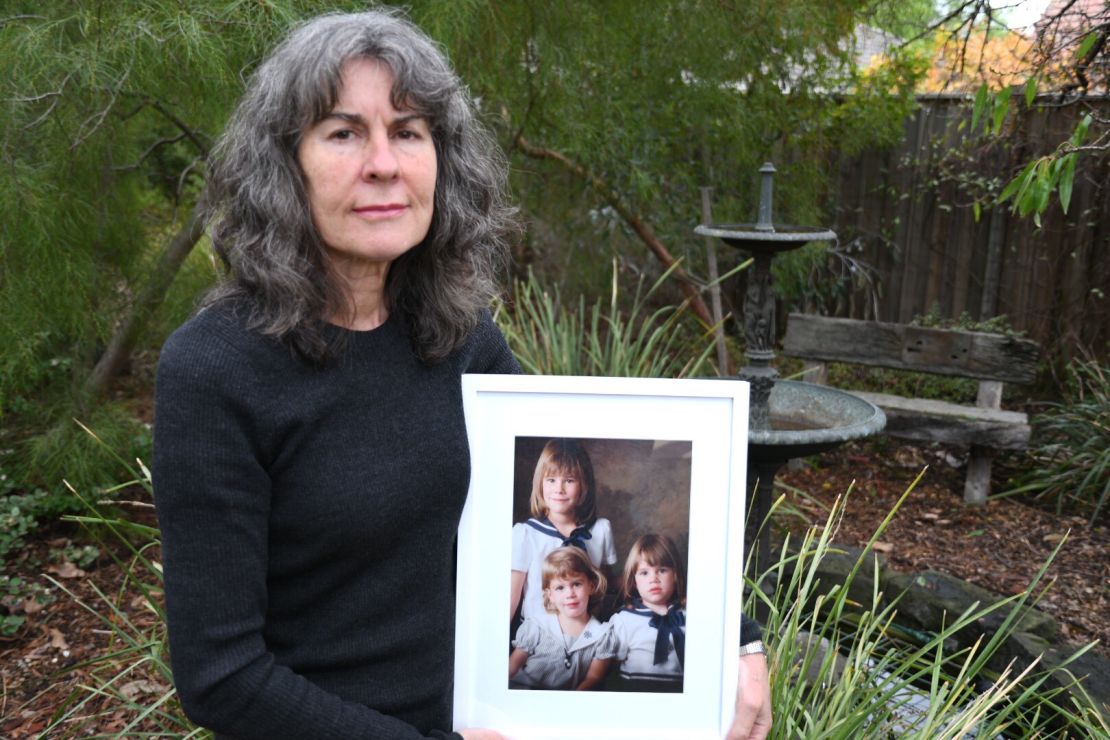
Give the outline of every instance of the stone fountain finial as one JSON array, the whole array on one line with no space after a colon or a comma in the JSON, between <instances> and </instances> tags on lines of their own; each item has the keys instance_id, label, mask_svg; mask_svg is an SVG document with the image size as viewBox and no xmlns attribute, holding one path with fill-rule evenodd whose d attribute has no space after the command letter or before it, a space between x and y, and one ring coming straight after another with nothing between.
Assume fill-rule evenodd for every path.
<instances>
[{"instance_id":1,"label":"stone fountain finial","mask_svg":"<svg viewBox=\"0 0 1110 740\"><path fill-rule=\"evenodd\" d=\"M758 220L754 228L758 231L765 232L775 232L772 222L773 194L773 177L776 170L771 162L766 162L760 167L761 181L760 199L758 210Z\"/></svg>"}]
</instances>

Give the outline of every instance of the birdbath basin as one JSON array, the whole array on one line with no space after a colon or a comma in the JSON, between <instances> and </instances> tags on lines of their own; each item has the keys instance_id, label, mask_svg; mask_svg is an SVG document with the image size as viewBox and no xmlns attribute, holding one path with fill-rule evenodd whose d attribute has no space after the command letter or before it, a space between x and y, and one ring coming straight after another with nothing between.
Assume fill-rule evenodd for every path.
<instances>
[{"instance_id":1,"label":"birdbath basin","mask_svg":"<svg viewBox=\"0 0 1110 740\"><path fill-rule=\"evenodd\" d=\"M722 224L700 225L694 231L700 235L717 237L729 245L740 249L770 253L775 253L792 250L812 241L831 241L837 239L834 231L804 226L774 225L773 231L762 228L762 224L741 223L743 224Z\"/></svg>"},{"instance_id":2,"label":"birdbath basin","mask_svg":"<svg viewBox=\"0 0 1110 740\"><path fill-rule=\"evenodd\" d=\"M795 381L777 380L771 390L769 400L770 429L750 429L749 434L749 453L753 459L784 462L794 458L813 455L838 446L847 441L872 435L883 429L886 415L877 406L852 394L816 384Z\"/></svg>"}]
</instances>

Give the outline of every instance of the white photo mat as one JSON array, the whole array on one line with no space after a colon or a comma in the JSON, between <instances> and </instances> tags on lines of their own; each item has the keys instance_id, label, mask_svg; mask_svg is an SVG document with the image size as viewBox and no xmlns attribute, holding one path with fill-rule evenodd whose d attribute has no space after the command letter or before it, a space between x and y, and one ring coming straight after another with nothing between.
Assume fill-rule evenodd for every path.
<instances>
[{"instance_id":1,"label":"white photo mat","mask_svg":"<svg viewBox=\"0 0 1110 740\"><path fill-rule=\"evenodd\" d=\"M743 575L744 502L748 419L748 384L730 380L681 380L538 376L464 375L462 389L472 464L470 491L459 528L455 666L454 727L491 727L516 740L536 738L721 738L732 721L736 691ZM510 690L507 685L514 458L516 437L684 440L692 444L684 691L679 694ZM619 553L618 571L626 553Z\"/></svg>"}]
</instances>

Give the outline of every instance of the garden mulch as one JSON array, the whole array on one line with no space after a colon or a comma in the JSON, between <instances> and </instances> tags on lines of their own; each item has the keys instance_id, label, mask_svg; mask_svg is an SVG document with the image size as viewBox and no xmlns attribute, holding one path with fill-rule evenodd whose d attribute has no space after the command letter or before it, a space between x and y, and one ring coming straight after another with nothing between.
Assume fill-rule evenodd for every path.
<instances>
[{"instance_id":1,"label":"garden mulch","mask_svg":"<svg viewBox=\"0 0 1110 740\"><path fill-rule=\"evenodd\" d=\"M1050 584L1037 607L1057 619L1063 640L1081 645L1098 639L1097 651L1110 658L1110 531L1105 518L1092 528L1085 517L1062 514L1012 498L991 498L985 506L970 506L961 501L965 469L957 451L938 446L923 448L878 441L852 444L814 458L782 475L778 480L797 490L788 494L788 500L813 523L824 523L831 504L851 488L833 542L863 548L913 480L922 475L874 546L894 569L906 572L938 570L1005 596L1025 591L1058 545L1060 549L1047 571L1045 582ZM1007 458L996 461L995 488L1006 476ZM782 523L791 530L800 531L805 527L795 518L783 516Z\"/></svg>"},{"instance_id":2,"label":"garden mulch","mask_svg":"<svg viewBox=\"0 0 1110 740\"><path fill-rule=\"evenodd\" d=\"M1056 546L1067 536L1047 575L1053 582L1038 606L1058 620L1063 638L1077 644L1099 639L1098 651L1110 656L1110 533L1105 525L1088 528L1086 520L1070 515L1061 516L1013 499L994 499L983 507L966 507L961 500L963 468L953 466L955 452L943 449L902 446L881 442L855 443L813 459L782 476L782 481L799 491L788 496L795 509L817 522L825 521L827 505L852 487L834 542L862 547L898 498L924 468L924 474L877 543L893 568L906 571L931 569L947 572L1005 596L1025 589ZM49 573L88 604L99 601L93 587L112 595L129 619L148 624L155 618L133 589L126 588L120 568L105 553L85 569L51 559L50 549L61 550L67 540L84 541L75 526L59 523L41 528L9 567L9 572L47 584L56 600L32 613L17 636L0 640L0 737L16 740L38 736L88 677L82 662L109 650L109 627L47 581L42 574ZM102 734L120 730L128 718L102 701L106 713L94 723ZM158 694L165 688L157 676L129 676L128 692ZM783 517L783 524L800 530L799 518Z\"/></svg>"}]
</instances>

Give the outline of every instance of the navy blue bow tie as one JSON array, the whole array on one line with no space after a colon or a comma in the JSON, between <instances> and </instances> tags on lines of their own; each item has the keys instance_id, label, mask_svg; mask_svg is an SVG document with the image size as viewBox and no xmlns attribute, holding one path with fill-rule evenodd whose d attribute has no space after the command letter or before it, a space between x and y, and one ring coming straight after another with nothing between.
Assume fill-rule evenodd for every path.
<instances>
[{"instance_id":1,"label":"navy blue bow tie","mask_svg":"<svg viewBox=\"0 0 1110 740\"><path fill-rule=\"evenodd\" d=\"M552 535L561 539L561 546L573 546L585 551L587 550L586 541L592 538L592 534L586 525L576 527L568 536L564 537L552 523L546 517L540 522L550 528L547 533Z\"/></svg>"},{"instance_id":2,"label":"navy blue bow tie","mask_svg":"<svg viewBox=\"0 0 1110 740\"><path fill-rule=\"evenodd\" d=\"M657 635L654 653L653 665L659 665L665 663L668 655L670 638L672 637L680 665L684 666L684 633L685 617L676 605L670 606L666 615L655 614L651 617L649 625L657 629Z\"/></svg>"},{"instance_id":3,"label":"navy blue bow tie","mask_svg":"<svg viewBox=\"0 0 1110 740\"><path fill-rule=\"evenodd\" d=\"M584 551L586 550L586 540L592 539L592 535L588 528L581 526L574 529L571 534L563 539L562 546L571 546L576 547Z\"/></svg>"}]
</instances>

